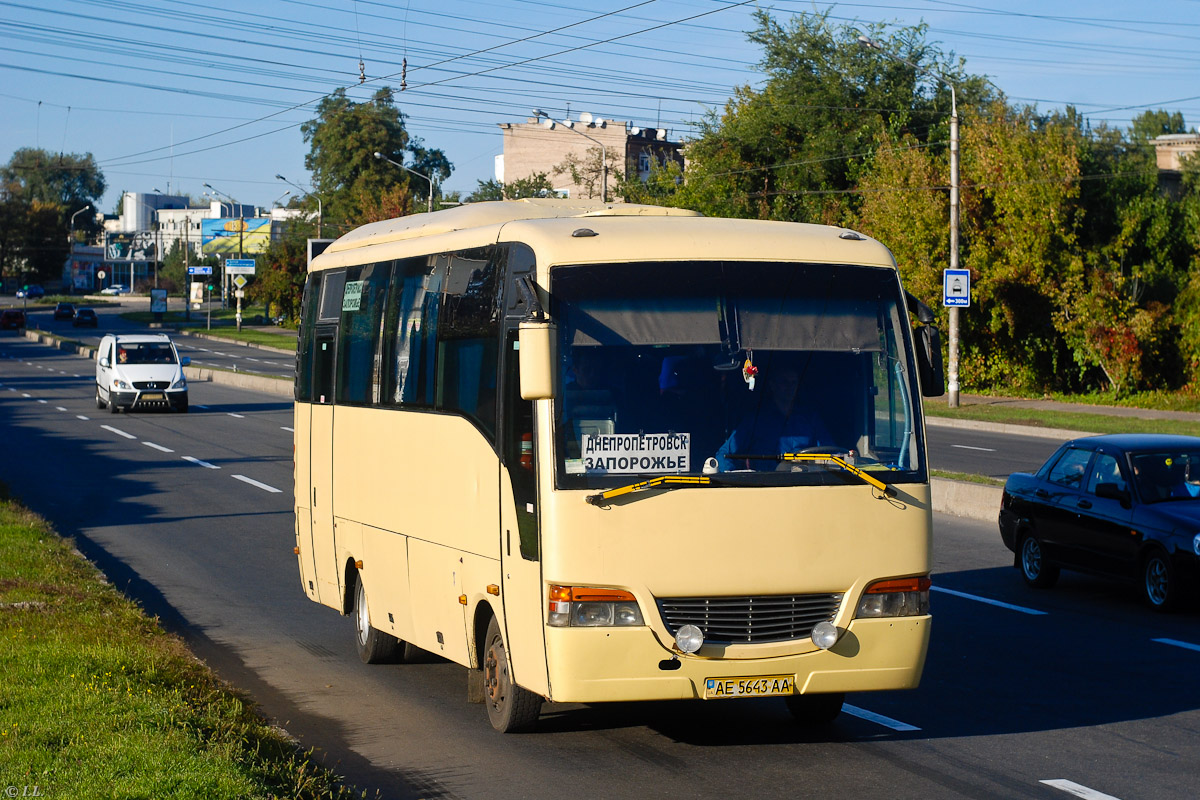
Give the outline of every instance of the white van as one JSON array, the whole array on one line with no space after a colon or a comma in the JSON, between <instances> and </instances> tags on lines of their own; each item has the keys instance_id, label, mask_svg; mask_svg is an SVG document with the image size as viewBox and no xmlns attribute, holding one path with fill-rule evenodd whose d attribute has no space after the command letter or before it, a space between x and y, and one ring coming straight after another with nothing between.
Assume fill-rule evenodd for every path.
<instances>
[{"instance_id":1,"label":"white van","mask_svg":"<svg viewBox=\"0 0 1200 800\"><path fill-rule=\"evenodd\" d=\"M179 356L172 341L166 334L138 335L107 334L103 337L97 352L96 381L96 403L98 408L108 408L113 414L122 409L170 409L185 413L188 409L188 394L187 383L182 368L190 363L190 358Z\"/></svg>"}]
</instances>

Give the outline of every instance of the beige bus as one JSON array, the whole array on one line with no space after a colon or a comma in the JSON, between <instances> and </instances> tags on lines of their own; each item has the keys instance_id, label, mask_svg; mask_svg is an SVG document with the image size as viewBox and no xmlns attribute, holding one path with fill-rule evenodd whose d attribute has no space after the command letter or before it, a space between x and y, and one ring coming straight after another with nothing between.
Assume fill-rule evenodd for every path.
<instances>
[{"instance_id":1,"label":"beige bus","mask_svg":"<svg viewBox=\"0 0 1200 800\"><path fill-rule=\"evenodd\" d=\"M359 655L366 663L403 660L420 648L468 668L468 697L483 701L495 729L510 732L533 726L544 703L779 696L800 721L829 722L842 708L844 693L916 687L930 637L931 506L920 396L942 393L940 346L931 325L910 326L910 313L928 324L932 313L903 291L892 255L882 244L850 230L814 225L709 218L672 208L557 200L485 202L367 225L342 237L312 261L304 298L296 384L296 549L304 593L355 620Z\"/></svg>"}]
</instances>

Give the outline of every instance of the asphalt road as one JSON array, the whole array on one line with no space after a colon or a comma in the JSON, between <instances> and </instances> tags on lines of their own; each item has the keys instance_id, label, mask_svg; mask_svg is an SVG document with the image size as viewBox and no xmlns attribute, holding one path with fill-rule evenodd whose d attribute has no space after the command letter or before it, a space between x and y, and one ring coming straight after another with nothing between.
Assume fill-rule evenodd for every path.
<instances>
[{"instance_id":1,"label":"asphalt road","mask_svg":"<svg viewBox=\"0 0 1200 800\"><path fill-rule=\"evenodd\" d=\"M112 414L94 408L90 362L6 334L0 337L0 428L4 433L0 480L70 537L122 588L179 634L224 677L252 694L270 715L358 786L386 798L655 797L725 797L1053 798L1057 797L1192 798L1200 795L1200 694L1193 679L1200 667L1200 634L1195 611L1166 617L1144 610L1129 587L1067 573L1052 592L1024 587L993 524L935 515L934 634L922 686L914 691L851 696L848 711L827 731L800 731L779 701L547 706L536 735L502 736L492 732L481 706L466 704L464 669L432 657L418 664L364 667L354 655L351 622L302 596L293 552L290 402L210 383L192 383L192 414Z\"/></svg>"}]
</instances>

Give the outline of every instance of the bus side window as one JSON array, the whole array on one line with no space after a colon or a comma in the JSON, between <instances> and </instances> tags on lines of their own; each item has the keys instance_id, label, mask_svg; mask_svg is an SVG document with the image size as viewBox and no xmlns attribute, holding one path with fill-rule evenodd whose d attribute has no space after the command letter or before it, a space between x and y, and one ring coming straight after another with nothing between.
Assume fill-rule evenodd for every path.
<instances>
[{"instance_id":1,"label":"bus side window","mask_svg":"<svg viewBox=\"0 0 1200 800\"><path fill-rule=\"evenodd\" d=\"M540 558L539 547L534 430L532 402L520 397L518 334L516 327L507 330L504 345L504 361L502 373L504 377L504 425L502 433L504 461L512 486L518 526L520 555L526 560L536 561Z\"/></svg>"}]
</instances>

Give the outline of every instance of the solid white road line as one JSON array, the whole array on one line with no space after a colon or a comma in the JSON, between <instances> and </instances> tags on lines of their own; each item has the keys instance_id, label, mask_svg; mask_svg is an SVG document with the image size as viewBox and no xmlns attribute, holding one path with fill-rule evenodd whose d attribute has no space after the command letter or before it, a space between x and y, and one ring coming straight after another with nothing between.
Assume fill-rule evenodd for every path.
<instances>
[{"instance_id":1,"label":"solid white road line","mask_svg":"<svg viewBox=\"0 0 1200 800\"><path fill-rule=\"evenodd\" d=\"M992 448L981 447L952 444L951 446L955 448L972 450L976 451L991 452L996 452L996 450Z\"/></svg>"},{"instance_id":2,"label":"solid white road line","mask_svg":"<svg viewBox=\"0 0 1200 800\"><path fill-rule=\"evenodd\" d=\"M236 479L271 493L281 493L282 490L257 481L242 475L235 474L231 476Z\"/></svg>"},{"instance_id":3,"label":"solid white road line","mask_svg":"<svg viewBox=\"0 0 1200 800\"><path fill-rule=\"evenodd\" d=\"M128 439L138 439L135 435L126 432L117 428L107 425L101 425L102 428L110 431Z\"/></svg>"},{"instance_id":4,"label":"solid white road line","mask_svg":"<svg viewBox=\"0 0 1200 800\"><path fill-rule=\"evenodd\" d=\"M172 453L176 451L168 448L149 441L141 441L144 445L165 453Z\"/></svg>"},{"instance_id":5,"label":"solid white road line","mask_svg":"<svg viewBox=\"0 0 1200 800\"><path fill-rule=\"evenodd\" d=\"M1059 789L1072 795L1090 800L1120 800L1113 796L1065 779L1054 779L1052 780L1041 780L1040 783Z\"/></svg>"},{"instance_id":6,"label":"solid white road line","mask_svg":"<svg viewBox=\"0 0 1200 800\"><path fill-rule=\"evenodd\" d=\"M1200 645L1167 638L1152 639L1152 641L1159 643L1170 645L1200 652Z\"/></svg>"},{"instance_id":7,"label":"solid white road line","mask_svg":"<svg viewBox=\"0 0 1200 800\"><path fill-rule=\"evenodd\" d=\"M890 718L849 704L844 704L842 709L844 713L878 724L896 731L906 732L917 731L922 729Z\"/></svg>"},{"instance_id":8,"label":"solid white road line","mask_svg":"<svg viewBox=\"0 0 1200 800\"><path fill-rule=\"evenodd\" d=\"M220 468L220 467L205 461L200 460L190 456L183 456L182 459L206 468L215 470Z\"/></svg>"},{"instance_id":9,"label":"solid white road line","mask_svg":"<svg viewBox=\"0 0 1200 800\"><path fill-rule=\"evenodd\" d=\"M1032 609L982 597L937 586L932 586L931 591L939 592L1007 609L1012 610L1031 615L1047 615L1048 612Z\"/></svg>"}]
</instances>

